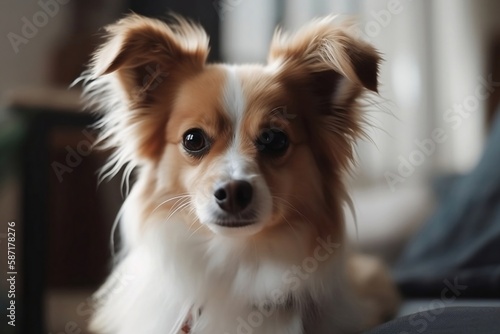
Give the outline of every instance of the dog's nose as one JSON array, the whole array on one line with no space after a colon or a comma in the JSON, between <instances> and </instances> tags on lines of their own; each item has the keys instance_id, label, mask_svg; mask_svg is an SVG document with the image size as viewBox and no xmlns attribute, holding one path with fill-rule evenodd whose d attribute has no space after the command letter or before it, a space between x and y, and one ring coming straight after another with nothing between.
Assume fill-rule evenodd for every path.
<instances>
[{"instance_id":1,"label":"dog's nose","mask_svg":"<svg viewBox=\"0 0 500 334\"><path fill-rule=\"evenodd\" d=\"M220 208L225 211L232 214L236 214L242 212L250 203L252 199L253 191L253 187L249 182L241 180L235 180L226 183L219 188L214 192L214 196L216 199L216 201Z\"/></svg>"}]
</instances>

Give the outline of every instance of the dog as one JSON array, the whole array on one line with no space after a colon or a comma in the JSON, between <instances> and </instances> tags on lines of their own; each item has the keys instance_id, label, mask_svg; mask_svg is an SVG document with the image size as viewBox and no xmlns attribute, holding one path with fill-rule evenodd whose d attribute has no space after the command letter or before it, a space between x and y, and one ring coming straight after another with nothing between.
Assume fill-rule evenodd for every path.
<instances>
[{"instance_id":1,"label":"dog","mask_svg":"<svg viewBox=\"0 0 500 334\"><path fill-rule=\"evenodd\" d=\"M135 181L120 211L119 224L122 246L113 272L95 296L95 312L90 323L92 332L120 334L155 333L228 334L232 333L289 334L358 333L387 319L397 309L398 295L387 271L378 260L350 253L345 235L344 207L349 201L344 179L353 162L355 143L363 134L362 96L377 93L380 55L371 45L356 37L350 24L331 16L315 20L291 35L277 30L271 43L267 64L208 64L209 38L199 25L175 15L170 23L131 14L106 28L107 39L95 53L87 71L82 76L85 101L89 107L101 113L99 146L112 151L110 160L104 167L102 177L111 177L123 170L127 180L133 173Z\"/></svg>"}]
</instances>

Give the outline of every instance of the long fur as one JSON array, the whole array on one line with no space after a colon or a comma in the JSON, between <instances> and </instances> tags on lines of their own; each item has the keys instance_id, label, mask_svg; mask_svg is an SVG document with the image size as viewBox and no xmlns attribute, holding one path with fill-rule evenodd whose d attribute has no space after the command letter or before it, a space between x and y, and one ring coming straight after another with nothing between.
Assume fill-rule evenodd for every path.
<instances>
[{"instance_id":1,"label":"long fur","mask_svg":"<svg viewBox=\"0 0 500 334\"><path fill-rule=\"evenodd\" d=\"M87 105L103 114L97 126L101 131L100 146L113 152L102 173L103 178L115 176L123 167L127 176L134 170L137 180L123 206L119 226L123 239L120 259L107 282L96 294L96 310L90 328L97 333L180 333L187 323L192 334L241 333L275 334L330 333L357 333L371 325L380 314L391 313L385 308L376 311L356 293L356 283L349 274L344 232L343 206L348 198L342 177L352 163L355 140L363 133L358 101L364 92L377 90L378 53L372 47L351 35L348 25L336 22L334 16L314 21L292 36L277 32L272 42L267 66L247 65L237 67L205 63L209 51L207 34L198 26L178 17L171 24L131 15L106 28L106 40L81 78ZM228 164L243 165L257 192L273 204L261 204L260 214L270 208L259 232L242 236L214 233L198 214L205 209L198 200L208 198L203 192L224 176L221 172ZM280 119L295 141L291 158L282 164L260 156L251 140L242 139L233 153L227 146L259 127L254 121L268 117L261 109L271 108L278 99L285 100L297 121ZM201 161L184 156L176 132L184 123L197 116L215 137L222 137ZM248 109L233 117L221 110L229 104ZM235 93L241 84L241 91L226 99L215 96ZM392 298L395 293L390 287L386 294ZM223 157L238 156L232 163Z\"/></svg>"}]
</instances>

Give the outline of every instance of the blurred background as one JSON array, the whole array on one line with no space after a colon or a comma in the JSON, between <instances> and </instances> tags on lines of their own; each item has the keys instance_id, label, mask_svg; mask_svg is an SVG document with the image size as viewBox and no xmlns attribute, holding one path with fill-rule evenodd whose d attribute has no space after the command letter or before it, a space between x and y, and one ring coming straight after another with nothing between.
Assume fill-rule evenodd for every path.
<instances>
[{"instance_id":1,"label":"blurred background","mask_svg":"<svg viewBox=\"0 0 500 334\"><path fill-rule=\"evenodd\" d=\"M95 119L87 112L83 112L79 100L79 88L67 89L84 68L92 51L100 40L101 27L131 11L163 19L170 10L190 17L203 25L211 37L211 61L236 62L265 62L269 43L276 24L293 31L312 18L332 14L353 15L358 22L357 34L377 47L385 58L380 71L380 95L368 107L368 116L374 127L368 131L373 141L361 142L358 147L359 164L350 183L357 215L358 234L354 233L354 220L349 213L350 236L361 250L382 256L390 265L395 263L408 242L426 222L439 204L435 191L443 179L470 172L478 163L500 102L500 0L314 0L186 0L51 0L29 1L3 0L0 4L0 178L0 238L2 273L7 272L7 222L16 222L16 327L8 326L3 315L0 327L2 333L83 333L92 308L91 292L101 283L110 269L110 228L123 197L119 179L97 186L96 172L108 154L89 149L96 134L88 127ZM9 286L4 278L0 282L0 307L5 310L9 302L7 295Z\"/></svg>"}]
</instances>

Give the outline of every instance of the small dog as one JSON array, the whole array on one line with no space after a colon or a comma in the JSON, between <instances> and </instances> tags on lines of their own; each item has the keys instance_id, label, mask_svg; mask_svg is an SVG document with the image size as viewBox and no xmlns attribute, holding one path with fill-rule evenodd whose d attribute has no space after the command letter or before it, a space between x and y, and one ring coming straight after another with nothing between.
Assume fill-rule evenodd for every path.
<instances>
[{"instance_id":1,"label":"small dog","mask_svg":"<svg viewBox=\"0 0 500 334\"><path fill-rule=\"evenodd\" d=\"M123 248L112 275L96 295L96 311L91 321L91 330L100 333L126 334L154 333L228 334L232 333L287 334L357 333L384 320L397 308L398 295L383 266L373 259L347 254L343 208L348 198L342 178L352 164L355 140L363 134L360 98L366 92L377 92L379 55L372 46L354 36L349 25L331 17L315 20L292 35L276 32L271 44L267 65L246 65L206 64L209 38L200 26L176 16L171 24L133 14L107 27L108 39L95 54L88 71L82 75L85 99L90 107L102 111L100 144L105 148L114 150L103 176L114 176L124 167L127 178L134 171L136 181L122 207L119 224Z\"/></svg>"}]
</instances>

